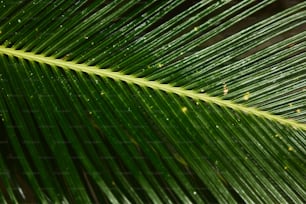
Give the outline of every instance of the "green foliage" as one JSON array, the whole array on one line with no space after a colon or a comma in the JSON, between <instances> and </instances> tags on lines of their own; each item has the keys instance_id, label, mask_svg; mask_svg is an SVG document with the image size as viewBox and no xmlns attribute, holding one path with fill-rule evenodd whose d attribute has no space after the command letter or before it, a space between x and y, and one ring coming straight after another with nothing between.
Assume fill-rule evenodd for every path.
<instances>
[{"instance_id":1,"label":"green foliage","mask_svg":"<svg viewBox=\"0 0 306 204\"><path fill-rule=\"evenodd\" d=\"M0 2L0 116L1 120L0 159L0 201L6 203L163 203L305 203L306 89L306 2L302 1L287 8L280 8L280 1L271 0L255 1L231 1L227 0L189 1L178 0L164 1L66 1L62 0L52 1L37 0L27 1L7 1ZM263 12L273 9L269 14Z\"/></svg>"}]
</instances>

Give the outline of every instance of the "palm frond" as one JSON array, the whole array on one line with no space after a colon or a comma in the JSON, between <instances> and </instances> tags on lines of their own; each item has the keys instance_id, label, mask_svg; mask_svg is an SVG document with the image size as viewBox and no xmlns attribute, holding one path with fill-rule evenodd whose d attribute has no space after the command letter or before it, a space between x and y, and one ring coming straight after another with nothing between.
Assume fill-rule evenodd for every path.
<instances>
[{"instance_id":1,"label":"palm frond","mask_svg":"<svg viewBox=\"0 0 306 204\"><path fill-rule=\"evenodd\" d=\"M305 177L306 79L306 2L302 1L285 9L279 9L280 0L248 1L83 1L75 2L58 0L52 2L35 0L29 1L2 1L0 7L0 72L1 156L0 197L2 202L140 203L305 203ZM277 8L271 15L259 16L263 10Z\"/></svg>"}]
</instances>

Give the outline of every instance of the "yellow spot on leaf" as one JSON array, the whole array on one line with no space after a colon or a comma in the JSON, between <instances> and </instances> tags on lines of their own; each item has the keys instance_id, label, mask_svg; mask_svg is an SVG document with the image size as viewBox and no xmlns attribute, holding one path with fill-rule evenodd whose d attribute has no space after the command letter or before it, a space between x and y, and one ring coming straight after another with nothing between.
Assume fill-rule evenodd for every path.
<instances>
[{"instance_id":1,"label":"yellow spot on leaf","mask_svg":"<svg viewBox=\"0 0 306 204\"><path fill-rule=\"evenodd\" d=\"M294 150L292 146L289 146L288 149L288 151L293 151Z\"/></svg>"},{"instance_id":2,"label":"yellow spot on leaf","mask_svg":"<svg viewBox=\"0 0 306 204\"><path fill-rule=\"evenodd\" d=\"M162 63L158 63L157 65L159 68L163 67L163 64Z\"/></svg>"},{"instance_id":3,"label":"yellow spot on leaf","mask_svg":"<svg viewBox=\"0 0 306 204\"><path fill-rule=\"evenodd\" d=\"M243 100L246 100L244 101L249 100L250 96L250 92L246 92L243 97Z\"/></svg>"},{"instance_id":4,"label":"yellow spot on leaf","mask_svg":"<svg viewBox=\"0 0 306 204\"><path fill-rule=\"evenodd\" d=\"M224 82L223 89L223 94L226 95L228 94L229 90L226 84Z\"/></svg>"},{"instance_id":5,"label":"yellow spot on leaf","mask_svg":"<svg viewBox=\"0 0 306 204\"><path fill-rule=\"evenodd\" d=\"M291 103L288 104L290 108L291 107L294 105Z\"/></svg>"},{"instance_id":6,"label":"yellow spot on leaf","mask_svg":"<svg viewBox=\"0 0 306 204\"><path fill-rule=\"evenodd\" d=\"M185 113L188 111L188 108L184 106L184 107L181 108L181 110L184 114Z\"/></svg>"},{"instance_id":7,"label":"yellow spot on leaf","mask_svg":"<svg viewBox=\"0 0 306 204\"><path fill-rule=\"evenodd\" d=\"M290 167L286 166L284 168L285 170L289 170L287 169Z\"/></svg>"},{"instance_id":8,"label":"yellow spot on leaf","mask_svg":"<svg viewBox=\"0 0 306 204\"><path fill-rule=\"evenodd\" d=\"M187 162L182 158L179 154L175 153L174 156L175 159L180 163L185 166L188 166Z\"/></svg>"},{"instance_id":9,"label":"yellow spot on leaf","mask_svg":"<svg viewBox=\"0 0 306 204\"><path fill-rule=\"evenodd\" d=\"M129 138L131 142L131 143L138 147L139 147L139 145L135 139L131 137Z\"/></svg>"},{"instance_id":10,"label":"yellow spot on leaf","mask_svg":"<svg viewBox=\"0 0 306 204\"><path fill-rule=\"evenodd\" d=\"M192 30L197 31L200 29L198 27L193 27L195 28Z\"/></svg>"},{"instance_id":11,"label":"yellow spot on leaf","mask_svg":"<svg viewBox=\"0 0 306 204\"><path fill-rule=\"evenodd\" d=\"M301 113L301 110L300 109L296 109L296 113Z\"/></svg>"}]
</instances>

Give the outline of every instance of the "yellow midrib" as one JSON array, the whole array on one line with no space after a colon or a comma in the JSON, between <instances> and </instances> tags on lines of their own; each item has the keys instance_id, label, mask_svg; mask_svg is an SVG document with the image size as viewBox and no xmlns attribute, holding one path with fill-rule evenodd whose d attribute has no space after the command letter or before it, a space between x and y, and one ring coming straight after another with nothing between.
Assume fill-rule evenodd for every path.
<instances>
[{"instance_id":1,"label":"yellow midrib","mask_svg":"<svg viewBox=\"0 0 306 204\"><path fill-rule=\"evenodd\" d=\"M174 87L168 84L162 84L156 81L150 81L143 78L138 78L131 75L125 75L119 72L115 72L109 69L101 69L96 66L90 66L83 64L78 64L74 62L70 61L66 61L61 59L57 59L20 50L16 50L12 48L7 48L3 46L0 46L0 52L4 54L9 55L16 57L25 59L56 66L72 70L78 71L110 78L117 80L123 81L129 83L136 84L140 86L149 87L153 89L160 90L170 93L173 93L182 96L189 97L196 100L200 100L204 101L208 103L213 103L223 107L227 107L232 109L265 118L274 121L276 121L284 125L288 125L299 129L306 130L306 125L293 120L284 118L278 115L274 115L268 112L259 110L253 107L249 107L239 104L233 102L228 100L223 100L217 97L213 97L208 95L204 93L199 93L192 90L187 90L180 87Z\"/></svg>"}]
</instances>

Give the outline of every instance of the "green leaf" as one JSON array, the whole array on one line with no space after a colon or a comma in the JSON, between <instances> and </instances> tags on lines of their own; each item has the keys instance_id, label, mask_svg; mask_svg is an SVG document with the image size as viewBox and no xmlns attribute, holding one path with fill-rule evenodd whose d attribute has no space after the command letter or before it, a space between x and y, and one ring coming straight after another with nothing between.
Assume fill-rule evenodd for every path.
<instances>
[{"instance_id":1,"label":"green leaf","mask_svg":"<svg viewBox=\"0 0 306 204\"><path fill-rule=\"evenodd\" d=\"M170 203L304 203L306 195L305 177L306 129L306 1L297 1L291 5L276 0L246 1L180 1L53 1L34 0L30 1L0 1L0 132L0 200L4 203Z\"/></svg>"}]
</instances>

